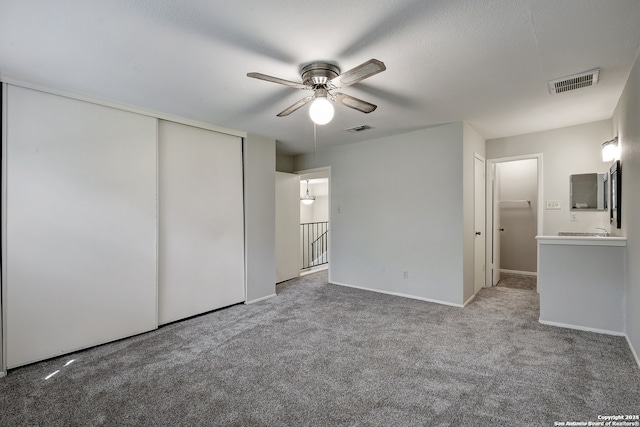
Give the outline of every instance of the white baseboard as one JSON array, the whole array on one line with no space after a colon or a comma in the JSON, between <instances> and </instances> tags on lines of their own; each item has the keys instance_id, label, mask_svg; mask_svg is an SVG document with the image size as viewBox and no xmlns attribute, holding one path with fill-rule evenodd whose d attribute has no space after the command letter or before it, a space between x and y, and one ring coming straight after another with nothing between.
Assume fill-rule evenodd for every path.
<instances>
[{"instance_id":1,"label":"white baseboard","mask_svg":"<svg viewBox=\"0 0 640 427\"><path fill-rule=\"evenodd\" d=\"M639 368L640 366L640 358L637 353L630 340L628 336L628 335L625 334L629 347L630 348L633 355L638 366Z\"/></svg>"},{"instance_id":2,"label":"white baseboard","mask_svg":"<svg viewBox=\"0 0 640 427\"><path fill-rule=\"evenodd\" d=\"M476 294L473 294L463 305L463 307L465 307L471 302L475 299Z\"/></svg>"},{"instance_id":3,"label":"white baseboard","mask_svg":"<svg viewBox=\"0 0 640 427\"><path fill-rule=\"evenodd\" d=\"M0 371L0 378L6 377L7 374L6 371Z\"/></svg>"},{"instance_id":4,"label":"white baseboard","mask_svg":"<svg viewBox=\"0 0 640 427\"><path fill-rule=\"evenodd\" d=\"M597 333L609 335L626 337L626 334L623 332L606 330L576 325L554 322L546 321L539 319L539 323L551 326L567 328L571 329L584 331Z\"/></svg>"},{"instance_id":5,"label":"white baseboard","mask_svg":"<svg viewBox=\"0 0 640 427\"><path fill-rule=\"evenodd\" d=\"M537 272L522 271L516 270L500 269L500 272L503 273L516 274L520 275L537 276Z\"/></svg>"},{"instance_id":6,"label":"white baseboard","mask_svg":"<svg viewBox=\"0 0 640 427\"><path fill-rule=\"evenodd\" d=\"M248 301L245 302L246 305L253 304L269 299L277 296L277 294L273 293L275 294L268 295L254 300Z\"/></svg>"},{"instance_id":7,"label":"white baseboard","mask_svg":"<svg viewBox=\"0 0 640 427\"><path fill-rule=\"evenodd\" d=\"M330 281L331 284L352 288L374 292L395 296L418 300L428 302L434 303L461 308L465 305L443 301L427 298L406 294L395 292L385 291L352 285L343 283Z\"/></svg>"}]
</instances>

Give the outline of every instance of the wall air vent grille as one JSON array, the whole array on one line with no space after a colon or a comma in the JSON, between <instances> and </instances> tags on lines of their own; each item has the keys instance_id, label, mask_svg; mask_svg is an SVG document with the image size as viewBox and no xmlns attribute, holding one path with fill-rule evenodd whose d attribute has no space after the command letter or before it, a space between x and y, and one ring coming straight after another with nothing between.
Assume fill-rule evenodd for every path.
<instances>
[{"instance_id":1,"label":"wall air vent grille","mask_svg":"<svg viewBox=\"0 0 640 427\"><path fill-rule=\"evenodd\" d=\"M569 91L591 86L595 85L599 79L600 68L596 69L549 81L548 84L550 94L555 94Z\"/></svg>"},{"instance_id":2,"label":"wall air vent grille","mask_svg":"<svg viewBox=\"0 0 640 427\"><path fill-rule=\"evenodd\" d=\"M347 132L356 133L357 133L371 129L372 129L372 127L368 125L361 125L352 128L346 129Z\"/></svg>"}]
</instances>

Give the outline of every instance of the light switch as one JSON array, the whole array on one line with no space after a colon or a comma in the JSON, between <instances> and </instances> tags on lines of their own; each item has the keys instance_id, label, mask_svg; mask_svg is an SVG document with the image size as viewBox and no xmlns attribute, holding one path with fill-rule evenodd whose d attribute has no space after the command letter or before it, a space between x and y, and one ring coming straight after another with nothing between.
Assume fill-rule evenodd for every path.
<instances>
[{"instance_id":1,"label":"light switch","mask_svg":"<svg viewBox=\"0 0 640 427\"><path fill-rule=\"evenodd\" d=\"M546 203L546 209L549 210L559 210L560 208L560 201L554 200L547 200Z\"/></svg>"}]
</instances>

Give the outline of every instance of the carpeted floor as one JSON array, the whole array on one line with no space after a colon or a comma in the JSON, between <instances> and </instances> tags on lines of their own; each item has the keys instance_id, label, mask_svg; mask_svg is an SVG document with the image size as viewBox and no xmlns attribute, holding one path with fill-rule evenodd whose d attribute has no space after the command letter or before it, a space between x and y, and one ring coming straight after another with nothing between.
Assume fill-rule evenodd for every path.
<instances>
[{"instance_id":1,"label":"carpeted floor","mask_svg":"<svg viewBox=\"0 0 640 427\"><path fill-rule=\"evenodd\" d=\"M520 274L500 272L500 279L497 286L518 289L537 291L537 276L531 275L524 275Z\"/></svg>"},{"instance_id":2,"label":"carpeted floor","mask_svg":"<svg viewBox=\"0 0 640 427\"><path fill-rule=\"evenodd\" d=\"M598 421L598 415L638 414L640 410L640 371L624 338L552 327L538 324L538 297L535 292L499 287L481 290L472 303L462 309L327 284L326 270L278 285L278 297L252 305L239 305L170 325L153 332L10 371L0 382L0 426L215 426L516 426L553 426L555 421ZM61 372L47 380L46 376L57 370Z\"/></svg>"}]
</instances>

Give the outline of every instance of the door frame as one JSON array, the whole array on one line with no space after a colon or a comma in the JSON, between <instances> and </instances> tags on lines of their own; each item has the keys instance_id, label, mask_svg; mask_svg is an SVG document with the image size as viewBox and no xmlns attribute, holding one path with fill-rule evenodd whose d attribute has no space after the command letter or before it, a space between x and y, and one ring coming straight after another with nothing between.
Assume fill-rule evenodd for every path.
<instances>
[{"instance_id":1,"label":"door frame","mask_svg":"<svg viewBox=\"0 0 640 427\"><path fill-rule=\"evenodd\" d=\"M478 235L474 235L474 290L474 294L487 285L487 278L486 274L487 266L486 246L487 235L486 231L487 227L486 214L486 183L487 179L486 164L486 159L481 155L477 153L474 153L474 232L476 233L480 232L485 234ZM476 161L480 161L482 165L478 167L481 168L483 175L482 199L484 199L484 206L479 210L476 205L478 198L478 188L476 180L476 176L477 170L476 165ZM483 264L484 277L481 281L481 286L478 286L478 278L476 269L479 258L482 260ZM481 238L484 242L484 250L480 253L476 253L476 238ZM479 231L476 226L479 212L483 214L482 223L483 225Z\"/></svg>"},{"instance_id":2,"label":"door frame","mask_svg":"<svg viewBox=\"0 0 640 427\"><path fill-rule=\"evenodd\" d=\"M537 227L536 236L543 235L543 207L544 203L543 194L543 153L533 153L529 154L488 159L486 160L486 177L491 178L486 180L486 220L488 225L486 228L487 232L486 245L486 255L485 282L490 284L490 286L494 286L498 283L493 284L493 262L494 246L499 244L499 238L496 238L496 228L494 222L494 211L495 173L495 165L499 163L503 163L522 160L537 159L537 192L538 196L537 217ZM537 267L535 271L539 271L539 249L537 249L536 262Z\"/></svg>"}]
</instances>

